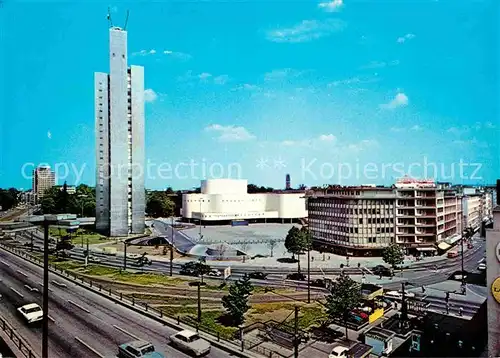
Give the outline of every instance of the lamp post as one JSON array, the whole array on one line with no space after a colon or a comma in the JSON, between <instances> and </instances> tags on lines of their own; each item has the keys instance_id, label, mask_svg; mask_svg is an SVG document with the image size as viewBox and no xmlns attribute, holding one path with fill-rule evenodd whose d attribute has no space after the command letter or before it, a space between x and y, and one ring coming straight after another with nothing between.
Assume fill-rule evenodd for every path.
<instances>
[{"instance_id":1,"label":"lamp post","mask_svg":"<svg viewBox=\"0 0 500 358\"><path fill-rule=\"evenodd\" d=\"M170 276L173 276L173 266L174 248L175 247L174 240L174 234L175 236L174 229L174 219L172 215L171 220L171 239L170 258Z\"/></svg>"},{"instance_id":2,"label":"lamp post","mask_svg":"<svg viewBox=\"0 0 500 358\"><path fill-rule=\"evenodd\" d=\"M43 299L42 308L43 312L42 325L42 357L49 357L48 350L48 314L49 306L48 308L49 280L49 227L52 226L60 227L68 229L77 229L79 226L79 222L75 220L77 215L71 215L64 214L60 215L49 215L30 217L24 220L33 224L42 226L44 231L44 237L43 278Z\"/></svg>"}]
</instances>

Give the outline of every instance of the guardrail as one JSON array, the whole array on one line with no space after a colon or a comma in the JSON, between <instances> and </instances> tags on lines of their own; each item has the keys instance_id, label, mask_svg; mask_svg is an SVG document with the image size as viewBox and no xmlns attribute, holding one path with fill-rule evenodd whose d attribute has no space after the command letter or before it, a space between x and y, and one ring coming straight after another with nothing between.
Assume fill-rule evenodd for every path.
<instances>
[{"instance_id":1,"label":"guardrail","mask_svg":"<svg viewBox=\"0 0 500 358\"><path fill-rule=\"evenodd\" d=\"M57 264L49 264L50 271L100 295L106 297L131 309L179 330L189 328L195 328L197 332L204 332L212 337L204 337L210 341L213 345L240 357L255 357L254 355L245 353L245 348L249 347L249 342L245 343L244 336L243 341L235 336L241 337L238 331L234 337L223 337L219 332L212 330L190 317L173 316L166 313L163 310L152 307L146 303L113 290L105 287L101 284L79 274L63 269L59 268ZM1 244L0 247L32 262L39 266L43 266L43 260L24 251ZM266 357L282 357L276 352L266 349ZM252 352L261 354L263 347L252 347ZM188 327L182 327L181 324L182 324ZM228 348L227 344L231 344Z\"/></svg>"},{"instance_id":2,"label":"guardrail","mask_svg":"<svg viewBox=\"0 0 500 358\"><path fill-rule=\"evenodd\" d=\"M0 327L6 334L12 343L14 343L16 347L25 357L30 358L36 358L38 357L34 352L32 348L16 333L15 329L11 327L9 323L2 317L0 317Z\"/></svg>"}]
</instances>

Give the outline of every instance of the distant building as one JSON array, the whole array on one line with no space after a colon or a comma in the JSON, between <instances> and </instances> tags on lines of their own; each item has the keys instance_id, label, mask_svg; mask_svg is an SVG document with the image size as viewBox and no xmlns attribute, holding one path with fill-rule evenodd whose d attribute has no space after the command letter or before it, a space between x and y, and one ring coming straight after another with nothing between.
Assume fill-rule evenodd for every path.
<instances>
[{"instance_id":1,"label":"distant building","mask_svg":"<svg viewBox=\"0 0 500 358\"><path fill-rule=\"evenodd\" d=\"M286 178L285 189L287 190L291 189L291 181L290 174L286 174Z\"/></svg>"},{"instance_id":2,"label":"distant building","mask_svg":"<svg viewBox=\"0 0 500 358\"><path fill-rule=\"evenodd\" d=\"M487 300L488 310L488 357L500 357L500 206L497 205L493 211L493 228L486 231L486 258L487 272L486 270L487 280L488 296ZM500 204L498 201L496 204ZM498 185L500 186L500 181Z\"/></svg>"},{"instance_id":3,"label":"distant building","mask_svg":"<svg viewBox=\"0 0 500 358\"><path fill-rule=\"evenodd\" d=\"M74 186L68 186L67 185L66 190L69 195L73 195L76 194L76 187ZM58 185L60 186L55 186L61 191L65 190L63 185Z\"/></svg>"},{"instance_id":4,"label":"distant building","mask_svg":"<svg viewBox=\"0 0 500 358\"><path fill-rule=\"evenodd\" d=\"M306 205L304 192L289 192L248 194L247 189L247 180L233 179L213 179L201 181L201 193L182 194L182 217L188 220L195 219L204 222L227 222L235 220L246 220L258 222L276 221L283 222L293 222L307 217Z\"/></svg>"},{"instance_id":5,"label":"distant building","mask_svg":"<svg viewBox=\"0 0 500 358\"><path fill-rule=\"evenodd\" d=\"M52 188L55 184L55 173L51 170L50 166L40 166L33 170L32 184L33 192L36 197L35 201L40 202L43 197L46 190Z\"/></svg>"},{"instance_id":6,"label":"distant building","mask_svg":"<svg viewBox=\"0 0 500 358\"><path fill-rule=\"evenodd\" d=\"M109 33L110 73L95 73L95 115L96 151L96 228L112 236L125 236L130 233L136 234L143 233L145 229L145 200L144 177L145 166L144 139L144 67L136 66L127 67L127 32L119 27L111 27Z\"/></svg>"}]
</instances>

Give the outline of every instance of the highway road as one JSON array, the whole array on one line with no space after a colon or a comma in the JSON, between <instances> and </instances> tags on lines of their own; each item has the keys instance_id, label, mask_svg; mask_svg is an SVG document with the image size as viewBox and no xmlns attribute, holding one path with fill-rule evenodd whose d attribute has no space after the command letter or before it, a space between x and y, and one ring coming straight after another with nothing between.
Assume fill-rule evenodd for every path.
<instances>
[{"instance_id":1,"label":"highway road","mask_svg":"<svg viewBox=\"0 0 500 358\"><path fill-rule=\"evenodd\" d=\"M80 342L84 342L103 357L115 357L118 345L139 338L152 342L158 350L165 353L166 357L189 357L169 346L167 337L176 331L152 319L145 317L58 276L51 275L49 306L49 353L51 358L72 356L85 358L100 356ZM41 352L41 327L27 327L21 318L16 313L17 308L28 303L35 302L42 306L42 269L35 265L5 251L0 248L0 291L1 297L0 312L32 347L37 352ZM208 357L229 357L228 353L213 347ZM66 287L57 286L54 282L64 283Z\"/></svg>"}]
</instances>

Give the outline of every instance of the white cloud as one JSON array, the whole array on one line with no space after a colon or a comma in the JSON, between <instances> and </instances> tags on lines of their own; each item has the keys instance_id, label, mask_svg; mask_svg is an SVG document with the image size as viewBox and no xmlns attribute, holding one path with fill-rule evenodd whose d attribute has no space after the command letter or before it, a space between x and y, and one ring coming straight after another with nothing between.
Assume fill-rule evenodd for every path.
<instances>
[{"instance_id":1,"label":"white cloud","mask_svg":"<svg viewBox=\"0 0 500 358\"><path fill-rule=\"evenodd\" d=\"M264 74L264 80L268 82L269 81L282 80L286 78L296 77L301 76L304 72L305 71L301 71L290 68L285 68L283 69L276 69L271 71Z\"/></svg>"},{"instance_id":2,"label":"white cloud","mask_svg":"<svg viewBox=\"0 0 500 358\"><path fill-rule=\"evenodd\" d=\"M212 75L212 74L205 72L202 73L197 76L202 80L205 80L213 76Z\"/></svg>"},{"instance_id":3,"label":"white cloud","mask_svg":"<svg viewBox=\"0 0 500 358\"><path fill-rule=\"evenodd\" d=\"M326 141L331 142L336 140L336 137L332 134L323 134L325 135L320 135L319 140L324 141Z\"/></svg>"},{"instance_id":4,"label":"white cloud","mask_svg":"<svg viewBox=\"0 0 500 358\"><path fill-rule=\"evenodd\" d=\"M379 146L379 144L376 140L370 139L365 139L355 143L350 144L346 147L350 150L357 151L361 151L366 149L370 149Z\"/></svg>"},{"instance_id":5,"label":"white cloud","mask_svg":"<svg viewBox=\"0 0 500 358\"><path fill-rule=\"evenodd\" d=\"M366 84L371 83L378 82L380 79L374 76L369 77L369 76L364 77L360 77L356 76L356 77L349 78L347 79L334 81L330 83L327 85L328 87L349 86L357 84Z\"/></svg>"},{"instance_id":6,"label":"white cloud","mask_svg":"<svg viewBox=\"0 0 500 358\"><path fill-rule=\"evenodd\" d=\"M229 81L229 76L227 75L221 75L219 76L218 76L213 79L215 84L222 85L223 85Z\"/></svg>"},{"instance_id":7,"label":"white cloud","mask_svg":"<svg viewBox=\"0 0 500 358\"><path fill-rule=\"evenodd\" d=\"M149 54L156 54L156 50L153 49L149 51Z\"/></svg>"},{"instance_id":8,"label":"white cloud","mask_svg":"<svg viewBox=\"0 0 500 358\"><path fill-rule=\"evenodd\" d=\"M213 124L205 128L206 131L217 132L218 134L217 140L221 142L238 142L251 140L255 138L255 136L251 134L248 130L241 126L235 126L233 125L225 126L217 124Z\"/></svg>"},{"instance_id":9,"label":"white cloud","mask_svg":"<svg viewBox=\"0 0 500 358\"><path fill-rule=\"evenodd\" d=\"M335 12L340 10L343 6L343 0L332 0L330 1L318 3L318 7L328 12Z\"/></svg>"},{"instance_id":10,"label":"white cloud","mask_svg":"<svg viewBox=\"0 0 500 358\"><path fill-rule=\"evenodd\" d=\"M342 31L346 27L346 23L339 19L328 19L324 21L314 20L304 20L292 27L273 30L267 33L267 40L280 43L301 43L328 36L336 32Z\"/></svg>"},{"instance_id":11,"label":"white cloud","mask_svg":"<svg viewBox=\"0 0 500 358\"><path fill-rule=\"evenodd\" d=\"M158 97L157 93L152 89L148 89L144 90L144 101L147 102L154 102Z\"/></svg>"},{"instance_id":12,"label":"white cloud","mask_svg":"<svg viewBox=\"0 0 500 358\"><path fill-rule=\"evenodd\" d=\"M380 108L387 109L395 109L395 108L407 106L409 102L409 100L406 94L399 92L401 93L397 93L395 97L388 103L382 104L381 103Z\"/></svg>"},{"instance_id":13,"label":"white cloud","mask_svg":"<svg viewBox=\"0 0 500 358\"><path fill-rule=\"evenodd\" d=\"M165 55L182 60L188 60L192 58L193 57L189 54L181 52L178 52L170 50L164 50L163 53Z\"/></svg>"},{"instance_id":14,"label":"white cloud","mask_svg":"<svg viewBox=\"0 0 500 358\"><path fill-rule=\"evenodd\" d=\"M404 132L405 130L405 128L397 127L391 127L390 130L392 132Z\"/></svg>"},{"instance_id":15,"label":"white cloud","mask_svg":"<svg viewBox=\"0 0 500 358\"><path fill-rule=\"evenodd\" d=\"M410 130L415 131L421 131L422 129L422 127L418 125L415 125L411 127Z\"/></svg>"},{"instance_id":16,"label":"white cloud","mask_svg":"<svg viewBox=\"0 0 500 358\"><path fill-rule=\"evenodd\" d=\"M47 132L47 137L48 139L52 139L52 134L50 130L48 131Z\"/></svg>"},{"instance_id":17,"label":"white cloud","mask_svg":"<svg viewBox=\"0 0 500 358\"><path fill-rule=\"evenodd\" d=\"M409 33L401 37L398 37L397 42L403 44L401 43L405 43L408 40L410 40L416 37L417 36L411 33Z\"/></svg>"},{"instance_id":18,"label":"white cloud","mask_svg":"<svg viewBox=\"0 0 500 358\"><path fill-rule=\"evenodd\" d=\"M485 124L485 128L489 129L493 129L497 127L491 122L486 122Z\"/></svg>"},{"instance_id":19,"label":"white cloud","mask_svg":"<svg viewBox=\"0 0 500 358\"><path fill-rule=\"evenodd\" d=\"M333 134L323 134L315 138L310 139L294 140L285 140L279 143L283 146L287 146L306 147L311 148L318 144L323 143L335 143L337 139Z\"/></svg>"}]
</instances>

